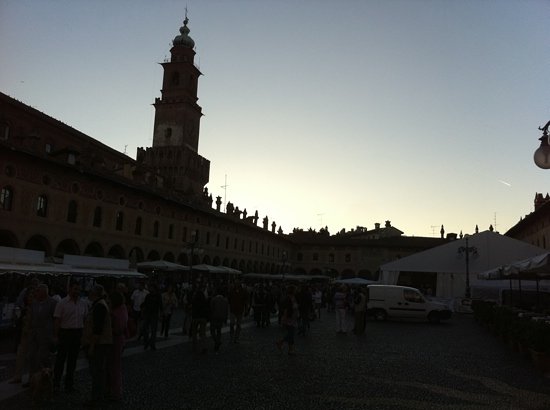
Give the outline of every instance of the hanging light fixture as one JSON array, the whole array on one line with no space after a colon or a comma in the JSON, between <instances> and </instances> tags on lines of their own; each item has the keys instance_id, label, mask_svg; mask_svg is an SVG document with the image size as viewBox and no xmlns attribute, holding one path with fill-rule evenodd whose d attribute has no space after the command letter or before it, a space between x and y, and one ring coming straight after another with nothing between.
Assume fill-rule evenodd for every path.
<instances>
[{"instance_id":1,"label":"hanging light fixture","mask_svg":"<svg viewBox=\"0 0 550 410\"><path fill-rule=\"evenodd\" d=\"M550 121L544 126L539 128L539 130L543 131L543 135L539 139L541 142L540 147L535 151L534 156L534 161L537 166L543 169L550 169L550 147L548 139L548 130L550 126Z\"/></svg>"}]
</instances>

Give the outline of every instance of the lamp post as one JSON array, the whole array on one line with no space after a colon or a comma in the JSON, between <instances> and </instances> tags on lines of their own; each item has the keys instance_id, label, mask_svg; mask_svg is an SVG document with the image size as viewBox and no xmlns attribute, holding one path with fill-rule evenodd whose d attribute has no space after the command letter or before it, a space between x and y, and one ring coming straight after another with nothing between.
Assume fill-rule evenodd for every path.
<instances>
[{"instance_id":1,"label":"lamp post","mask_svg":"<svg viewBox=\"0 0 550 410\"><path fill-rule=\"evenodd\" d=\"M550 120L542 127L537 128L543 132L542 136L538 139L541 141L540 147L535 151L534 156L534 161L537 166L543 169L550 169L550 152L549 137L548 132L550 125Z\"/></svg>"},{"instance_id":2,"label":"lamp post","mask_svg":"<svg viewBox=\"0 0 550 410\"><path fill-rule=\"evenodd\" d=\"M469 240L469 234L464 236L465 241L465 245L458 248L459 255L465 254L466 270L466 281L465 298L471 298L471 293L469 275L469 258L470 252L475 256L477 256L477 248L473 246L469 246L468 242Z\"/></svg>"},{"instance_id":3,"label":"lamp post","mask_svg":"<svg viewBox=\"0 0 550 410\"><path fill-rule=\"evenodd\" d=\"M197 230L193 230L191 234L191 240L187 245L190 249L191 250L190 254L189 275L189 281L193 280L192 279L193 260L194 256L194 251L196 246L198 242L198 234Z\"/></svg>"},{"instance_id":4,"label":"lamp post","mask_svg":"<svg viewBox=\"0 0 550 410\"><path fill-rule=\"evenodd\" d=\"M287 252L285 251L283 251L282 254L282 279L284 283L285 277L285 268L286 262L288 258Z\"/></svg>"}]
</instances>

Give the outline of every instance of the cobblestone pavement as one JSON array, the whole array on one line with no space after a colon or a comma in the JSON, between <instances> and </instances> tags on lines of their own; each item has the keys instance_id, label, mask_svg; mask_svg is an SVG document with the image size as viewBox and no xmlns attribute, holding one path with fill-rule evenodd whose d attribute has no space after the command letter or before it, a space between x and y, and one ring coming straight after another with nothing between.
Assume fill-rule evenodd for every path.
<instances>
[{"instance_id":1,"label":"cobblestone pavement","mask_svg":"<svg viewBox=\"0 0 550 410\"><path fill-rule=\"evenodd\" d=\"M129 356L124 359L125 395L123 403L102 404L100 408L149 409L316 409L447 409L451 410L504 409L550 409L550 380L536 373L530 362L476 324L471 316L456 315L450 322L439 325L409 322L368 322L365 336L339 335L334 332L334 316L323 312L325 317L312 323L310 335L296 338L297 353L294 357L278 351L274 342L283 332L276 324L266 329L251 327L244 330L240 344L230 344L226 333L219 355L209 351L206 355L193 354L189 342ZM59 393L50 405L42 408L71 409L81 408L88 397L90 380L87 368L78 373L76 385L80 394ZM1 409L18 409L31 407L27 392L0 402Z\"/></svg>"}]
</instances>

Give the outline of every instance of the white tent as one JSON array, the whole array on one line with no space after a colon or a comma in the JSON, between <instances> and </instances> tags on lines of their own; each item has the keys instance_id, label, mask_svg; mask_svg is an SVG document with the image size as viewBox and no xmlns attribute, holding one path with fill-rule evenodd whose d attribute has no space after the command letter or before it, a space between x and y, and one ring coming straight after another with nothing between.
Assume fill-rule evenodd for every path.
<instances>
[{"instance_id":1,"label":"white tent","mask_svg":"<svg viewBox=\"0 0 550 410\"><path fill-rule=\"evenodd\" d=\"M437 247L385 264L381 266L380 282L386 284L397 284L401 272L407 272L412 275L424 273L435 273L437 277L435 295L444 298L460 297L464 296L466 283L466 253L468 253L468 262L470 285L472 286L482 280L477 277L479 273L498 268L516 261L546 253L544 249L529 244L524 242L489 231L485 231L480 233L469 236L467 246L470 251L466 251L466 238L459 239Z\"/></svg>"}]
</instances>

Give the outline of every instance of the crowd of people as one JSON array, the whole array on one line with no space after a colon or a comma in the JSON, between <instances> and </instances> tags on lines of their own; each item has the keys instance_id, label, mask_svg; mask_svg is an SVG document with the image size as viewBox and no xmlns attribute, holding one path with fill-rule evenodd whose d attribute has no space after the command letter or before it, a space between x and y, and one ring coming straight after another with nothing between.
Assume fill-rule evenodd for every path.
<instances>
[{"instance_id":1,"label":"crowd of people","mask_svg":"<svg viewBox=\"0 0 550 410\"><path fill-rule=\"evenodd\" d=\"M51 296L47 285L35 279L31 280L18 296L16 303L20 311L17 329L17 351L15 373L9 383L22 383L26 365L30 375L53 368L51 380L54 394L60 392L62 380L65 394L75 392L74 375L79 354L83 350L88 360L91 379L91 393L89 404L94 407L104 400L122 401L122 356L127 340L133 338L142 342L144 350L156 350L157 338L168 338L172 327L172 315L178 307L183 310L182 333L190 338L193 352L206 355L212 343L214 352L218 353L222 344L222 328L229 322L229 343L239 343L243 319L249 315L258 328L269 328L273 318L285 331L284 336L274 342L280 351L287 344L289 355L295 354L295 335L308 336L312 320L320 319L322 306L335 313L337 334L344 334L351 330L358 335L364 334L368 294L361 288L351 289L343 285L290 284L271 282L244 284L237 280L197 280L191 285L153 281L139 281L131 291L125 283L110 284L108 291L99 283L92 284L84 298L80 282L71 280L67 287L66 295L55 294Z\"/></svg>"},{"instance_id":2,"label":"crowd of people","mask_svg":"<svg viewBox=\"0 0 550 410\"><path fill-rule=\"evenodd\" d=\"M106 398L115 401L122 400L122 354L127 334L128 314L124 297L125 285L121 284L107 296L103 285L96 284L89 291L86 299L81 297L81 284L77 281L68 282L66 295L50 295L48 286L34 277L17 297L18 319L16 336L16 362L14 375L9 383L22 383L24 387L34 387L38 389L45 386L32 386L33 379L43 383L50 383L54 394L59 392L62 380L66 394L75 392L74 375L80 351L84 351L88 360L92 382L91 395L89 404L95 404ZM26 365L30 376L27 382L23 384L23 376ZM37 374L50 377L32 377Z\"/></svg>"}]
</instances>

